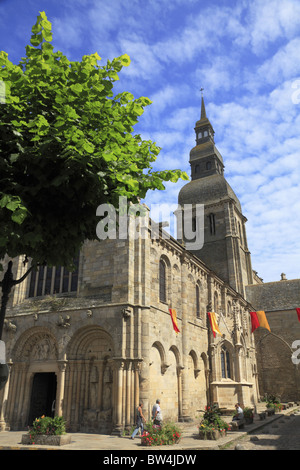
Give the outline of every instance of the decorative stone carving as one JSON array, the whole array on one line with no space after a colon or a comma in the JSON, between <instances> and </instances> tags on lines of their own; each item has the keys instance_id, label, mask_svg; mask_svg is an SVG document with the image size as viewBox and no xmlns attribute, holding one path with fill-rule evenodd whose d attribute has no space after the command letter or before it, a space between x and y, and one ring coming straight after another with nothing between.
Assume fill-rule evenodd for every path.
<instances>
[{"instance_id":1,"label":"decorative stone carving","mask_svg":"<svg viewBox=\"0 0 300 470\"><path fill-rule=\"evenodd\" d=\"M131 308L123 308L122 311L123 318L126 320L127 319L132 315L132 311Z\"/></svg>"},{"instance_id":2,"label":"decorative stone carving","mask_svg":"<svg viewBox=\"0 0 300 470\"><path fill-rule=\"evenodd\" d=\"M28 347L28 351L25 351L25 356L26 354L33 360L42 361L52 359L56 359L57 354L54 346L48 336L43 336L43 337L36 341L36 343L32 346L34 347Z\"/></svg>"},{"instance_id":3,"label":"decorative stone carving","mask_svg":"<svg viewBox=\"0 0 300 470\"><path fill-rule=\"evenodd\" d=\"M6 320L5 318L4 323L5 330L13 333L16 333L17 329L17 326L7 319Z\"/></svg>"},{"instance_id":4,"label":"decorative stone carving","mask_svg":"<svg viewBox=\"0 0 300 470\"><path fill-rule=\"evenodd\" d=\"M65 316L65 318L64 319L62 315L59 315L59 320L57 322L57 326L65 328L69 328L70 326L70 317L69 315Z\"/></svg>"},{"instance_id":5,"label":"decorative stone carving","mask_svg":"<svg viewBox=\"0 0 300 470\"><path fill-rule=\"evenodd\" d=\"M165 374L165 373L170 366L170 364L164 363L162 363L161 366L161 371L162 375Z\"/></svg>"}]
</instances>

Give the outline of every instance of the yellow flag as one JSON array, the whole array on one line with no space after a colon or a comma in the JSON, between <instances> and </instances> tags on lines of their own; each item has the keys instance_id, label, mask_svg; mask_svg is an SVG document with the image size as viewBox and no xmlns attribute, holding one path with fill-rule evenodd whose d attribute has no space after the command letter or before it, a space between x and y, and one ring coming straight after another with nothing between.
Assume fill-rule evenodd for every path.
<instances>
[{"instance_id":1,"label":"yellow flag","mask_svg":"<svg viewBox=\"0 0 300 470\"><path fill-rule=\"evenodd\" d=\"M267 329L271 332L270 327L267 320L266 315L264 311L258 311L256 312L259 322L259 326Z\"/></svg>"},{"instance_id":2,"label":"yellow flag","mask_svg":"<svg viewBox=\"0 0 300 470\"><path fill-rule=\"evenodd\" d=\"M177 335L180 331L177 324L177 319L176 310L171 308L169 308L169 310L171 317L174 331L175 331Z\"/></svg>"},{"instance_id":3,"label":"yellow flag","mask_svg":"<svg viewBox=\"0 0 300 470\"><path fill-rule=\"evenodd\" d=\"M208 316L210 321L210 324L213 332L214 338L216 335L216 333L220 334L222 337L222 335L219 329L216 319L216 314L213 312L208 312Z\"/></svg>"}]
</instances>

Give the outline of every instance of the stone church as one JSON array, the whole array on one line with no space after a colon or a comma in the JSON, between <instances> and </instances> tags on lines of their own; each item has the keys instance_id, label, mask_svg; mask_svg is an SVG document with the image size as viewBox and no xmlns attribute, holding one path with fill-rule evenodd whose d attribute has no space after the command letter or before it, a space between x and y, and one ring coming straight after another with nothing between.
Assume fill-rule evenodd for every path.
<instances>
[{"instance_id":1,"label":"stone church","mask_svg":"<svg viewBox=\"0 0 300 470\"><path fill-rule=\"evenodd\" d=\"M238 198L224 177L224 161L214 143L214 130L206 115L204 102L202 97L201 115L195 126L196 145L190 152L191 180L181 190L178 197L178 220L182 227L185 207L191 207L192 213L197 204L204 204L204 217L198 221L196 212L192 214L194 227L204 222L204 243L202 248L191 251L183 233L179 240L167 235L161 226L156 237L152 237L151 226L124 239L118 238L86 242L76 261L77 270L71 273L63 267L41 267L13 289L6 317L3 338L6 344L6 356L10 372L8 381L0 393L0 429L23 430L39 415L64 415L69 432L119 433L135 423L135 408L143 400L145 414L148 419L156 399L160 399L164 420L179 422L197 419L207 404L217 403L222 408L233 409L236 402L255 407L261 394L260 385L265 392L274 375L270 372L265 382L259 379L258 366L266 367L256 356L256 335L251 333L250 311L261 308L257 289L264 285L252 268L245 227L246 220ZM19 279L26 269L21 258L13 260L14 278ZM215 312L220 334L213 333L207 312ZM176 310L178 333L173 327L169 308Z\"/></svg>"}]
</instances>

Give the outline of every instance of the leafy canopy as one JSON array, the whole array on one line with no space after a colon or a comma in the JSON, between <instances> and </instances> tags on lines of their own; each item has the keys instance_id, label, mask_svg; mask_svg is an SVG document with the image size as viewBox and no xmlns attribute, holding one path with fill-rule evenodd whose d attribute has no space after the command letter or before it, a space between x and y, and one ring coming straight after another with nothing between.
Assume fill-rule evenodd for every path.
<instances>
[{"instance_id":1,"label":"leafy canopy","mask_svg":"<svg viewBox=\"0 0 300 470\"><path fill-rule=\"evenodd\" d=\"M83 56L81 61L71 61L60 51L55 52L52 43L52 26L45 13L41 11L32 29L31 44L26 46L26 55L17 66L9 60L7 52L0 52L0 79L5 85L5 103L0 104L0 259L6 254L13 257L23 254L32 258L34 262L68 266L86 239L96 239L96 208L103 203L110 203L117 207L120 196L126 196L129 201L136 202L145 196L148 190L164 189L164 181L176 182L179 178L188 179L187 174L179 170L154 172L152 166L161 149L151 141L142 140L140 135L133 135L133 127L151 101L145 97L135 99L131 93L125 92L114 95L113 86L122 68L130 65L130 57L125 54L99 67L100 58L97 53Z\"/></svg>"}]
</instances>

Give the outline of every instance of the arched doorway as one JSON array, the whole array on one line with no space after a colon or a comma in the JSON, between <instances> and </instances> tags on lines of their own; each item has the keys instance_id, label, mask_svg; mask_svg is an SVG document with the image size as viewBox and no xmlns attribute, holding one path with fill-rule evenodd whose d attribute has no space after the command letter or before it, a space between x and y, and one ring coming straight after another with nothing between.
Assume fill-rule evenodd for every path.
<instances>
[{"instance_id":1,"label":"arched doorway","mask_svg":"<svg viewBox=\"0 0 300 470\"><path fill-rule=\"evenodd\" d=\"M15 345L12 352L12 360L11 371L9 380L8 403L7 403L5 420L9 425L11 430L23 429L32 424L34 419L43 415L50 416L54 414L54 408L56 397L58 377L59 377L58 356L58 346L55 338L51 331L45 327L37 327L29 329L20 336Z\"/></svg>"},{"instance_id":2,"label":"arched doorway","mask_svg":"<svg viewBox=\"0 0 300 470\"><path fill-rule=\"evenodd\" d=\"M31 425L35 419L40 417L44 415L45 416L53 417L55 412L55 408L56 394L57 385L56 374L53 372L39 372L34 374L32 385L30 406L29 410L28 425Z\"/></svg>"},{"instance_id":3,"label":"arched doorway","mask_svg":"<svg viewBox=\"0 0 300 470\"><path fill-rule=\"evenodd\" d=\"M261 396L268 395L274 395L280 398L282 402L291 401L297 401L299 398L299 393L296 376L297 366L291 361L292 350L289 344L279 336L271 332L265 333L262 329L255 332L255 339L257 351L257 359L259 386L259 391Z\"/></svg>"}]
</instances>

